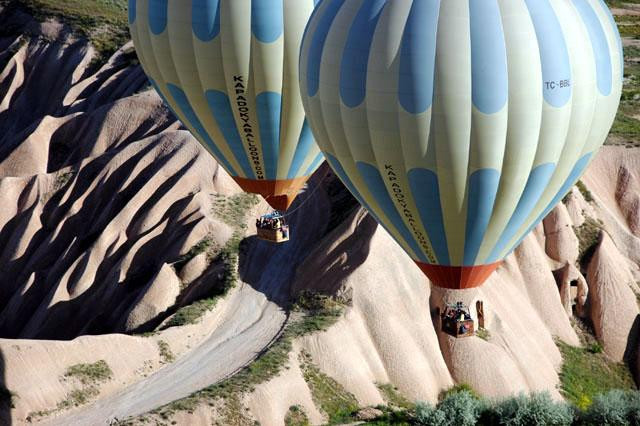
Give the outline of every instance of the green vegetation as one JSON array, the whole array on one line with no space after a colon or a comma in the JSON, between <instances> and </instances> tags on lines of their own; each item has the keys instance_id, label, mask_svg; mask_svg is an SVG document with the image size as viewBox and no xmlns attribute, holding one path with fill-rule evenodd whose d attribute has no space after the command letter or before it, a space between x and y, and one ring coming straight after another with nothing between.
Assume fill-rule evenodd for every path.
<instances>
[{"instance_id":1,"label":"green vegetation","mask_svg":"<svg viewBox=\"0 0 640 426\"><path fill-rule=\"evenodd\" d=\"M611 134L606 143L616 145L622 145L628 147L640 147L640 123L639 119L640 103L640 65L636 60L640 55L640 48L633 46L625 46L624 50L625 62L624 83L620 107L612 128ZM615 16L622 36L636 39L640 38L640 17L633 15ZM638 3L638 1L610 0L608 4L615 7L624 7L623 3Z\"/></svg>"},{"instance_id":2,"label":"green vegetation","mask_svg":"<svg viewBox=\"0 0 640 426\"><path fill-rule=\"evenodd\" d=\"M599 241L600 233L603 229L603 226L601 222L592 218L587 217L582 225L573 227L575 233L579 242L579 256L578 260L583 269L587 266Z\"/></svg>"},{"instance_id":3,"label":"green vegetation","mask_svg":"<svg viewBox=\"0 0 640 426\"><path fill-rule=\"evenodd\" d=\"M170 363L174 361L175 360L175 356L171 350L169 345L168 344L168 343L163 340L159 340L157 343L159 352L159 354L163 363Z\"/></svg>"},{"instance_id":4,"label":"green vegetation","mask_svg":"<svg viewBox=\"0 0 640 426\"><path fill-rule=\"evenodd\" d=\"M243 229L247 227L244 223L247 213L250 210L259 203L259 198L254 194L240 193L229 197L226 197L218 194L214 196L213 211L219 218L232 227Z\"/></svg>"},{"instance_id":5,"label":"green vegetation","mask_svg":"<svg viewBox=\"0 0 640 426\"><path fill-rule=\"evenodd\" d=\"M104 360L101 360L91 364L77 364L70 367L65 371L64 377L77 379L84 385L93 384L99 382L103 382L111 379L113 373L108 365Z\"/></svg>"},{"instance_id":6,"label":"green vegetation","mask_svg":"<svg viewBox=\"0 0 640 426\"><path fill-rule=\"evenodd\" d=\"M451 396L455 394L463 393L467 393L471 395L474 399L480 399L480 397L472 387L465 383L455 385L449 389L442 392L439 396L439 401L443 401Z\"/></svg>"},{"instance_id":7,"label":"green vegetation","mask_svg":"<svg viewBox=\"0 0 640 426\"><path fill-rule=\"evenodd\" d=\"M488 341L490 340L491 336L491 335L490 331L484 328L479 328L476 332L476 336L483 340Z\"/></svg>"},{"instance_id":8,"label":"green vegetation","mask_svg":"<svg viewBox=\"0 0 640 426\"><path fill-rule=\"evenodd\" d=\"M399 393L398 389L391 384L378 384L377 386L379 390L382 395L385 402L388 406L409 409L413 408L414 404Z\"/></svg>"},{"instance_id":9,"label":"green vegetation","mask_svg":"<svg viewBox=\"0 0 640 426\"><path fill-rule=\"evenodd\" d=\"M213 309L217 303L219 296L210 298L199 300L190 305L185 306L177 310L177 311L161 329L166 329L171 327L182 326L196 323L202 318L204 314Z\"/></svg>"},{"instance_id":10,"label":"green vegetation","mask_svg":"<svg viewBox=\"0 0 640 426\"><path fill-rule=\"evenodd\" d=\"M95 60L100 63L106 59L129 40L127 6L128 2L124 0L19 0L18 3L23 6L37 19L41 21L54 17L69 25L75 32L89 40L97 51L98 56Z\"/></svg>"},{"instance_id":11,"label":"green vegetation","mask_svg":"<svg viewBox=\"0 0 640 426\"><path fill-rule=\"evenodd\" d=\"M636 58L640 57L640 48L635 46L626 46L623 48L624 52L624 57L627 58Z\"/></svg>"},{"instance_id":12,"label":"green vegetation","mask_svg":"<svg viewBox=\"0 0 640 426\"><path fill-rule=\"evenodd\" d=\"M606 4L610 7L614 7L619 8L624 7L624 4L627 3L635 4L640 3L640 0L605 0Z\"/></svg>"},{"instance_id":13,"label":"green vegetation","mask_svg":"<svg viewBox=\"0 0 640 426\"><path fill-rule=\"evenodd\" d=\"M285 426L309 426L310 424L309 420L306 414L302 408L296 405L297 406L291 406L288 411L286 415L284 420Z\"/></svg>"},{"instance_id":14,"label":"green vegetation","mask_svg":"<svg viewBox=\"0 0 640 426\"><path fill-rule=\"evenodd\" d=\"M223 272L214 293L205 298L179 308L162 329L196 323L201 319L203 315L214 308L219 300L235 287L238 281L238 275L237 271L239 258L240 245L245 233L246 226L245 219L248 211L260 201L254 194L239 193L230 197L215 195L212 211L226 223L234 228L234 232L223 248L218 249L211 235L209 235L202 239L174 263L174 267L179 270L190 260L202 253L207 253L209 262L221 263L223 267Z\"/></svg>"},{"instance_id":15,"label":"green vegetation","mask_svg":"<svg viewBox=\"0 0 640 426\"><path fill-rule=\"evenodd\" d=\"M583 197L587 202L593 202L594 200L592 193L589 190L584 183L580 180L576 183L576 186Z\"/></svg>"},{"instance_id":16,"label":"green vegetation","mask_svg":"<svg viewBox=\"0 0 640 426\"><path fill-rule=\"evenodd\" d=\"M618 28L622 37L627 37L636 39L640 38L640 25L638 25L638 18L634 16L626 16L624 17L618 17L617 20L619 23Z\"/></svg>"},{"instance_id":17,"label":"green vegetation","mask_svg":"<svg viewBox=\"0 0 640 426\"><path fill-rule=\"evenodd\" d=\"M635 386L631 373L625 364L613 362L604 354L589 348L572 347L558 340L557 344L563 356L563 364L560 376L562 393L570 402L582 409L588 408L595 396L614 389L633 390Z\"/></svg>"},{"instance_id":18,"label":"green vegetation","mask_svg":"<svg viewBox=\"0 0 640 426\"><path fill-rule=\"evenodd\" d=\"M306 293L302 303L295 304L291 317L280 335L271 346L267 349L252 363L233 376L226 380L203 389L185 398L181 399L155 410L150 413L166 421L176 412L182 411L193 412L200 403L207 403L213 405L223 403L227 404L235 398L244 393L253 391L256 385L263 383L276 376L282 371L289 360L289 354L292 349L292 343L294 339L314 332L325 330L336 322L342 314L343 310L338 302L326 296ZM310 306L312 309L306 309L301 306Z\"/></svg>"},{"instance_id":19,"label":"green vegetation","mask_svg":"<svg viewBox=\"0 0 640 426\"><path fill-rule=\"evenodd\" d=\"M64 400L58 402L56 408L29 413L27 421L50 415L54 413L83 405L89 402L94 398L99 395L100 391L98 385L111 379L114 374L108 364L103 359L91 364L76 364L68 367L62 378L65 380L76 380L81 386L69 392Z\"/></svg>"},{"instance_id":20,"label":"green vegetation","mask_svg":"<svg viewBox=\"0 0 640 426\"><path fill-rule=\"evenodd\" d=\"M45 417L60 411L63 411L74 407L78 407L84 405L94 398L99 395L99 390L94 386L90 386L83 388L73 390L66 395L65 399L57 403L56 407L52 409L38 411L29 413L27 417L27 421L30 422L34 419Z\"/></svg>"},{"instance_id":21,"label":"green vegetation","mask_svg":"<svg viewBox=\"0 0 640 426\"><path fill-rule=\"evenodd\" d=\"M620 390L614 390L605 394L599 395L594 398L593 402L587 411L581 415L581 420L583 425L636 425L640 424L640 393Z\"/></svg>"},{"instance_id":22,"label":"green vegetation","mask_svg":"<svg viewBox=\"0 0 640 426\"><path fill-rule=\"evenodd\" d=\"M589 345L587 349L590 353L595 354L597 354L602 353L604 349L602 345L598 342L594 342Z\"/></svg>"},{"instance_id":23,"label":"green vegetation","mask_svg":"<svg viewBox=\"0 0 640 426\"><path fill-rule=\"evenodd\" d=\"M574 421L574 414L572 408L564 402L557 402L552 399L548 393L538 393L528 396L523 394L510 398L505 399L496 403L482 414L482 418L486 424L507 424L515 426L542 425L551 426L571 425Z\"/></svg>"},{"instance_id":24,"label":"green vegetation","mask_svg":"<svg viewBox=\"0 0 640 426\"><path fill-rule=\"evenodd\" d=\"M349 421L358 409L358 403L356 398L342 387L339 383L332 378L321 372L313 363L310 355L304 352L300 354L300 367L303 373L303 376L311 391L314 402L326 413L329 419L329 424L334 425L343 424Z\"/></svg>"},{"instance_id":25,"label":"green vegetation","mask_svg":"<svg viewBox=\"0 0 640 426\"><path fill-rule=\"evenodd\" d=\"M482 401L476 398L471 392L465 390L463 391L450 393L436 406L424 403L420 403L416 404L415 415L415 420L417 424L427 426L447 425L456 426L474 426L478 423L483 407Z\"/></svg>"},{"instance_id":26,"label":"green vegetation","mask_svg":"<svg viewBox=\"0 0 640 426\"><path fill-rule=\"evenodd\" d=\"M66 171L68 172L60 172L56 174L55 182L54 183L54 191L57 191L61 189L67 185L74 175L75 174L71 171Z\"/></svg>"},{"instance_id":27,"label":"green vegetation","mask_svg":"<svg viewBox=\"0 0 640 426\"><path fill-rule=\"evenodd\" d=\"M4 386L0 386L0 409L4 406L11 408L15 408L15 398L17 398L17 394L16 394L5 387Z\"/></svg>"},{"instance_id":28,"label":"green vegetation","mask_svg":"<svg viewBox=\"0 0 640 426\"><path fill-rule=\"evenodd\" d=\"M417 403L413 413L409 413L406 424L426 426L455 425L492 425L528 426L532 425L545 426L567 426L571 425L582 426L595 426L608 425L613 426L638 425L640 418L640 392L615 390L595 397L593 404L583 411L563 402L554 401L548 393L535 393L531 395L520 395L500 400L479 399L467 391L450 394L436 406L424 403ZM393 423L377 423L381 424L395 424Z\"/></svg>"},{"instance_id":29,"label":"green vegetation","mask_svg":"<svg viewBox=\"0 0 640 426\"><path fill-rule=\"evenodd\" d=\"M208 253L206 254L211 255L215 248L215 244L213 240L212 236L208 235L201 240L195 245L185 254L181 256L173 265L178 272L191 260L197 256L203 253Z\"/></svg>"},{"instance_id":30,"label":"green vegetation","mask_svg":"<svg viewBox=\"0 0 640 426\"><path fill-rule=\"evenodd\" d=\"M56 411L59 411L83 405L89 402L90 400L99 395L99 391L95 386L90 386L85 388L72 390L67 396L66 399L58 403Z\"/></svg>"},{"instance_id":31,"label":"green vegetation","mask_svg":"<svg viewBox=\"0 0 640 426\"><path fill-rule=\"evenodd\" d=\"M613 135L617 135L626 138L637 138L640 134L640 120L627 116L623 112L619 111L614 122L611 132Z\"/></svg>"}]
</instances>

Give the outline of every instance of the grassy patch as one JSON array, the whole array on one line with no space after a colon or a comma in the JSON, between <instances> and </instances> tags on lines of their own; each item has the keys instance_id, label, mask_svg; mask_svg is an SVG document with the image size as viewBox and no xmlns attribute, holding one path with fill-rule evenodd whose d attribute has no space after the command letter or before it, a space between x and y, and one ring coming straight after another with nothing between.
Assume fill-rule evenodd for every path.
<instances>
[{"instance_id":1,"label":"grassy patch","mask_svg":"<svg viewBox=\"0 0 640 426\"><path fill-rule=\"evenodd\" d=\"M323 373L312 362L310 355L301 352L300 357L300 367L303 373L303 376L311 391L314 402L326 413L329 419L329 423L334 425L343 424L352 419L353 414L359 409L356 397L345 390L337 381Z\"/></svg>"},{"instance_id":2,"label":"grassy patch","mask_svg":"<svg viewBox=\"0 0 640 426\"><path fill-rule=\"evenodd\" d=\"M33 412L29 413L26 420L30 422L34 419L45 417L58 412L81 406L86 404L94 398L99 395L99 390L94 386L90 386L79 389L74 389L66 395L65 399L57 403L56 407L52 409Z\"/></svg>"},{"instance_id":3,"label":"grassy patch","mask_svg":"<svg viewBox=\"0 0 640 426\"><path fill-rule=\"evenodd\" d=\"M630 117L626 115L622 112L618 112L611 131L612 134L627 138L635 138L637 139L640 135L640 120Z\"/></svg>"},{"instance_id":4,"label":"grassy patch","mask_svg":"<svg viewBox=\"0 0 640 426\"><path fill-rule=\"evenodd\" d=\"M70 367L65 372L64 377L77 379L84 385L92 384L109 380L113 375L112 371L108 365L104 360L101 360L91 364L77 364Z\"/></svg>"},{"instance_id":5,"label":"grassy patch","mask_svg":"<svg viewBox=\"0 0 640 426\"><path fill-rule=\"evenodd\" d=\"M256 422L248 416L242 404L240 397L237 395L233 395L218 404L218 412L221 418L214 424L221 426L226 426L230 425L237 426L256 426Z\"/></svg>"},{"instance_id":6,"label":"grassy patch","mask_svg":"<svg viewBox=\"0 0 640 426\"><path fill-rule=\"evenodd\" d=\"M414 407L414 404L403 396L396 387L391 384L376 384L386 404L390 406L395 407L406 409L410 409Z\"/></svg>"},{"instance_id":7,"label":"grassy patch","mask_svg":"<svg viewBox=\"0 0 640 426\"><path fill-rule=\"evenodd\" d=\"M477 400L481 399L478 393L469 385L465 383L461 383L463 384L458 384L440 393L439 397L439 401L443 401L453 395L460 393L467 393Z\"/></svg>"},{"instance_id":8,"label":"grassy patch","mask_svg":"<svg viewBox=\"0 0 640 426\"><path fill-rule=\"evenodd\" d=\"M585 201L589 202L589 203L594 201L594 199L592 194L586 186L580 179L576 184L576 186L581 194L585 200Z\"/></svg>"},{"instance_id":9,"label":"grassy patch","mask_svg":"<svg viewBox=\"0 0 640 426\"><path fill-rule=\"evenodd\" d=\"M157 343L160 357L163 363L170 363L174 361L175 360L175 356L171 350L169 344L163 340L159 340Z\"/></svg>"},{"instance_id":10,"label":"grassy patch","mask_svg":"<svg viewBox=\"0 0 640 426\"><path fill-rule=\"evenodd\" d=\"M232 236L222 248L218 250L211 236L207 236L194 246L173 265L178 271L190 260L202 253L207 253L211 262L222 263L224 267L220 282L214 293L205 299L199 300L189 305L179 308L176 312L161 329L197 323L204 314L214 308L220 298L225 296L238 283L238 266L240 246L244 236L246 227L245 220L247 211L259 202L258 196L242 193L229 197L214 195L213 212L226 223L234 228Z\"/></svg>"},{"instance_id":11,"label":"grassy patch","mask_svg":"<svg viewBox=\"0 0 640 426\"><path fill-rule=\"evenodd\" d=\"M613 389L619 389L630 390L635 389L635 384L630 372L625 364L613 362L602 353L595 353L588 348L576 348L559 341L557 343L563 357L563 363L560 375L561 391L567 400L582 409L586 409L596 395L601 394Z\"/></svg>"},{"instance_id":12,"label":"grassy patch","mask_svg":"<svg viewBox=\"0 0 640 426\"><path fill-rule=\"evenodd\" d=\"M636 39L640 38L640 25L637 25L637 19L633 20L632 18L637 18L630 16L625 16L624 19L619 19L623 17L618 17L618 22L624 22L624 25L618 25L619 30L622 37L627 37Z\"/></svg>"},{"instance_id":13,"label":"grassy patch","mask_svg":"<svg viewBox=\"0 0 640 426\"><path fill-rule=\"evenodd\" d=\"M99 390L95 386L90 386L85 388L72 390L67 396L66 399L58 403L57 410L63 410L84 405L99 394Z\"/></svg>"},{"instance_id":14,"label":"grassy patch","mask_svg":"<svg viewBox=\"0 0 640 426\"><path fill-rule=\"evenodd\" d=\"M89 40L97 51L96 61L101 62L106 59L129 40L127 5L127 0L20 0L20 4L25 7L37 20L42 21L54 17L69 25L75 32Z\"/></svg>"},{"instance_id":15,"label":"grassy patch","mask_svg":"<svg viewBox=\"0 0 640 426\"><path fill-rule=\"evenodd\" d=\"M254 194L240 193L228 197L218 194L214 196L213 207L213 213L230 226L244 229L246 226L244 222L248 211L259 203L259 198Z\"/></svg>"},{"instance_id":16,"label":"grassy patch","mask_svg":"<svg viewBox=\"0 0 640 426\"><path fill-rule=\"evenodd\" d=\"M86 404L99 395L100 391L97 384L107 381L111 379L113 375L112 371L104 359L91 364L76 364L68 367L62 379L72 379L77 381L81 384L80 388L74 389L67 394L64 400L58 402L55 408L51 409L32 412L27 416L27 421L48 416L54 413L69 409L74 407L78 407Z\"/></svg>"},{"instance_id":17,"label":"grassy patch","mask_svg":"<svg viewBox=\"0 0 640 426\"><path fill-rule=\"evenodd\" d=\"M623 48L624 52L624 57L627 58L636 58L640 57L640 48L636 46L626 46Z\"/></svg>"},{"instance_id":18,"label":"grassy patch","mask_svg":"<svg viewBox=\"0 0 640 426\"><path fill-rule=\"evenodd\" d=\"M491 336L490 331L484 328L478 328L480 329L476 330L476 336L483 340L488 341L490 340Z\"/></svg>"},{"instance_id":19,"label":"grassy patch","mask_svg":"<svg viewBox=\"0 0 640 426\"><path fill-rule=\"evenodd\" d=\"M57 191L61 189L67 185L72 178L73 178L74 174L71 170L66 172L60 172L56 174L56 177L54 182L54 186L53 191Z\"/></svg>"},{"instance_id":20,"label":"grassy patch","mask_svg":"<svg viewBox=\"0 0 640 426\"><path fill-rule=\"evenodd\" d=\"M614 8L612 7L620 8L624 8L624 4L627 3L638 3L640 0L605 0L606 3L609 7Z\"/></svg>"},{"instance_id":21,"label":"grassy patch","mask_svg":"<svg viewBox=\"0 0 640 426\"><path fill-rule=\"evenodd\" d=\"M207 235L207 236L194 245L188 252L180 257L173 265L178 272L191 260L197 256L203 253L210 253L215 250L215 243L211 235Z\"/></svg>"},{"instance_id":22,"label":"grassy patch","mask_svg":"<svg viewBox=\"0 0 640 426\"><path fill-rule=\"evenodd\" d=\"M309 426L310 424L309 420L306 414L302 408L296 405L290 407L286 415L284 420L285 426Z\"/></svg>"},{"instance_id":23,"label":"grassy patch","mask_svg":"<svg viewBox=\"0 0 640 426\"><path fill-rule=\"evenodd\" d=\"M205 299L197 301L190 305L185 306L179 309L162 328L163 329L197 323L204 315L206 313L213 309L217 303L219 297L212 297L214 298Z\"/></svg>"},{"instance_id":24,"label":"grassy patch","mask_svg":"<svg viewBox=\"0 0 640 426\"><path fill-rule=\"evenodd\" d=\"M294 339L310 333L325 330L337 321L342 314L343 310L337 308L336 302L325 302L312 311L304 310L296 304L291 318L280 335L272 345L268 348L252 363L230 378L201 390L185 398L176 401L150 412L166 421L176 412L184 411L193 412L201 402L214 405L222 400L228 400L244 393L253 391L257 385L265 382L279 374L285 367L288 361ZM324 297L312 298L326 300Z\"/></svg>"},{"instance_id":25,"label":"grassy patch","mask_svg":"<svg viewBox=\"0 0 640 426\"><path fill-rule=\"evenodd\" d=\"M587 217L582 225L573 227L579 242L579 256L578 260L583 270L588 264L598 243L600 234L603 228L603 226L601 222L589 217Z\"/></svg>"}]
</instances>

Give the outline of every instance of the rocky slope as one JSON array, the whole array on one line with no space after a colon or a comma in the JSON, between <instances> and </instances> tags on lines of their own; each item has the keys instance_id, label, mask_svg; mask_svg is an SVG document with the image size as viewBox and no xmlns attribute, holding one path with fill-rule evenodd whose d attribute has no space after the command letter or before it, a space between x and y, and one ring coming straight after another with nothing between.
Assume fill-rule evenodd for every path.
<instances>
[{"instance_id":1,"label":"rocky slope","mask_svg":"<svg viewBox=\"0 0 640 426\"><path fill-rule=\"evenodd\" d=\"M309 380L309 372L329 378L362 406L381 404L388 398L380 385L392 384L408 399L434 401L440 392L457 383L466 383L487 397L545 389L560 399L558 373L563 359L553 339L580 346L571 321L575 314L591 323L608 356L636 367L640 266L640 150L607 146L593 163L584 179L523 243L482 289L455 292L432 289L410 259L358 205L325 166L319 171L294 206L291 221L293 241L277 247L256 240L252 220L268 206L242 194L221 168L175 120L148 86L129 44L98 69L92 65L93 49L58 22L38 23L22 12L0 10L0 27L20 28L0 34L0 269L0 383L15 393L13 410L0 401L0 424L42 423L93 425L139 416L230 376L270 348L290 321L290 300L307 289L332 294L347 302L343 315L327 330L295 338L284 370L233 400L234 423L258 421L263 425L281 425L290 406L299 405L314 424L327 419ZM476 302L482 301L488 335L456 340L440 332L436 313L446 302L466 301L476 316ZM181 424L228 423L229 408L204 399L186 409L174 409L171 420ZM69 374L69 366L94 364L102 360L110 367L108 379L87 383ZM193 324L168 327L179 308L202 299L212 301Z\"/></svg>"}]
</instances>

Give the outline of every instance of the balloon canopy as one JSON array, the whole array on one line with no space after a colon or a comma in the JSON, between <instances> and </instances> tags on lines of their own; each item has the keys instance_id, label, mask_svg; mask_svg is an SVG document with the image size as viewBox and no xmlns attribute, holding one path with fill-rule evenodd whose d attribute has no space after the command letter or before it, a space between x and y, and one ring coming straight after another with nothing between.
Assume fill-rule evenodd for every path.
<instances>
[{"instance_id":1,"label":"balloon canopy","mask_svg":"<svg viewBox=\"0 0 640 426\"><path fill-rule=\"evenodd\" d=\"M603 0L323 0L308 24L301 51L300 81L304 105L313 133L332 168L363 206L382 224L437 286L458 289L480 286L500 263L570 190L604 141L613 122L621 93L623 73L622 44L613 18Z\"/></svg>"},{"instance_id":2,"label":"balloon canopy","mask_svg":"<svg viewBox=\"0 0 640 426\"><path fill-rule=\"evenodd\" d=\"M181 121L245 191L261 194L275 209L286 210L308 178L319 166L324 159L316 145L304 115L298 84L299 49L305 26L314 8L315 0L129 0L129 18L131 34L141 63L156 90Z\"/></svg>"}]
</instances>

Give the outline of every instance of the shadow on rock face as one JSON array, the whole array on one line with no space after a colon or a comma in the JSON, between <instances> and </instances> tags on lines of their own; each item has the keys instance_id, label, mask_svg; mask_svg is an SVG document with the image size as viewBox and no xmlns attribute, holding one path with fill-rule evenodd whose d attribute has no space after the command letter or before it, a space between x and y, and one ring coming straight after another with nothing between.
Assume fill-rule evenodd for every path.
<instances>
[{"instance_id":1,"label":"shadow on rock face","mask_svg":"<svg viewBox=\"0 0 640 426\"><path fill-rule=\"evenodd\" d=\"M264 294L271 301L286 309L289 305L289 295L291 285L296 275L297 268L322 240L330 220L332 204L327 192L327 171L323 165L310 180L306 190L297 197L290 209L287 218L290 228L291 238L288 242L277 244L261 240L254 236L247 237L241 245L239 268L240 279Z\"/></svg>"},{"instance_id":2,"label":"shadow on rock face","mask_svg":"<svg viewBox=\"0 0 640 426\"><path fill-rule=\"evenodd\" d=\"M624 361L627 365L637 385L640 384L639 370L640 356L639 358L638 346L640 334L640 315L637 315L630 330L624 355Z\"/></svg>"},{"instance_id":3,"label":"shadow on rock face","mask_svg":"<svg viewBox=\"0 0 640 426\"><path fill-rule=\"evenodd\" d=\"M296 295L305 290L328 294L334 294L338 291L345 280L361 265L365 262L369 255L372 238L378 226L377 222L362 208L358 208L342 224L328 235L305 260L298 269L291 291L292 295Z\"/></svg>"},{"instance_id":4,"label":"shadow on rock face","mask_svg":"<svg viewBox=\"0 0 640 426\"><path fill-rule=\"evenodd\" d=\"M11 426L11 414L10 412L12 408L14 395L6 388L5 382L5 365L4 358L0 350L0 425L5 426Z\"/></svg>"}]
</instances>

